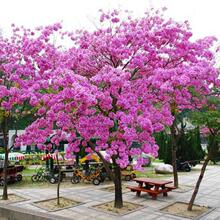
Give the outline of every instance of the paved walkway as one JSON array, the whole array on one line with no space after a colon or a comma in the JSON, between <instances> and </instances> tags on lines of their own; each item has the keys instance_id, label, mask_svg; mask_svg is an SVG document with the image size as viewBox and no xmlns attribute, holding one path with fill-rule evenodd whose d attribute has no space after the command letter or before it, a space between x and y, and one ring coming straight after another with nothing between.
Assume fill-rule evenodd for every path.
<instances>
[{"instance_id":1,"label":"paved walkway","mask_svg":"<svg viewBox=\"0 0 220 220\"><path fill-rule=\"evenodd\" d=\"M58 215L70 218L70 219L91 220L93 219L98 220L115 220L119 219L130 220L134 219L143 220L165 220L169 219L174 220L186 219L162 213L158 210L176 201L188 202L189 199L192 193L192 187L190 187L184 192L176 192L174 191L169 193L168 197L158 196L158 200L153 200L148 196L143 194L141 197L136 197L134 193L126 191L123 195L124 201L132 201L132 202L144 205L144 208L132 213L120 217L116 216L92 209L91 206L104 202L110 201L114 199L114 193L101 190L108 185L104 185L94 186L89 184L85 186L68 188L61 188L61 194L63 197L75 199L84 203L80 205L67 209L54 212L50 212L50 214ZM220 220L220 166L209 166L206 173L198 195L196 200L196 204L208 206L216 209L199 219L204 220ZM21 207L38 211L47 212L32 205L32 202L55 197L56 196L56 192L55 188L52 189L36 188L30 189L14 189L9 191L27 198L30 200L11 204L13 206ZM193 186L198 178L199 172L191 172L186 175L179 175L179 181L181 185L189 186Z\"/></svg>"}]
</instances>

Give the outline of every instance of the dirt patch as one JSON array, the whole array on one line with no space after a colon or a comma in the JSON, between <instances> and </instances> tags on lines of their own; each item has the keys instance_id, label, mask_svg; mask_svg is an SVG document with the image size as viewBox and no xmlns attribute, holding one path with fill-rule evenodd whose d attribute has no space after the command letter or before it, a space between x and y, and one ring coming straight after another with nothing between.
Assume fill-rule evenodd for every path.
<instances>
[{"instance_id":1,"label":"dirt patch","mask_svg":"<svg viewBox=\"0 0 220 220\"><path fill-rule=\"evenodd\" d=\"M91 207L97 210L116 215L125 215L138 210L144 207L141 205L129 202L123 202L123 207L119 209L114 207L114 201L109 201L111 202L104 203L97 205Z\"/></svg>"},{"instance_id":2,"label":"dirt patch","mask_svg":"<svg viewBox=\"0 0 220 220\"><path fill-rule=\"evenodd\" d=\"M180 216L180 217L184 217L192 219L200 216L211 210L211 208L197 205L194 205L192 211L187 211L188 204L186 203L180 202L176 202L164 208L160 209L160 211L173 215Z\"/></svg>"},{"instance_id":3,"label":"dirt patch","mask_svg":"<svg viewBox=\"0 0 220 220\"><path fill-rule=\"evenodd\" d=\"M14 194L8 194L8 200L2 200L2 194L0 197L0 203L2 203L6 204L20 202L28 200L28 199L25 198L21 196Z\"/></svg>"},{"instance_id":4,"label":"dirt patch","mask_svg":"<svg viewBox=\"0 0 220 220\"><path fill-rule=\"evenodd\" d=\"M50 199L34 202L33 205L34 205L45 210L50 211L56 211L72 207L77 205L82 204L81 202L70 199L64 198L65 197L60 197L60 205L57 205L57 198Z\"/></svg>"},{"instance_id":5,"label":"dirt patch","mask_svg":"<svg viewBox=\"0 0 220 220\"><path fill-rule=\"evenodd\" d=\"M101 190L113 193L115 192L115 188L114 185L110 185L112 186L108 186L100 189ZM130 191L131 190L127 189L125 185L122 185L122 193L126 193Z\"/></svg>"}]
</instances>

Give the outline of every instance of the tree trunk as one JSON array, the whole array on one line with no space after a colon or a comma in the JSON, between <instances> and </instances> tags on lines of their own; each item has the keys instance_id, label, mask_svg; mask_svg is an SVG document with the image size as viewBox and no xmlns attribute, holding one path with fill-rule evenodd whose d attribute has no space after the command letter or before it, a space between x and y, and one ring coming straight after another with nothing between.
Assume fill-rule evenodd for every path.
<instances>
[{"instance_id":1,"label":"tree trunk","mask_svg":"<svg viewBox=\"0 0 220 220\"><path fill-rule=\"evenodd\" d=\"M112 158L113 163L114 167L114 174L110 168L109 163L108 163L100 152L95 150L95 146L90 140L88 143L90 147L91 147L93 151L97 153L97 154L100 158L103 163L103 165L105 168L107 173L111 179L112 180L114 181L115 189L115 198L114 207L117 208L121 208L123 207L122 190L121 174L121 170L117 163L116 164L115 158Z\"/></svg>"},{"instance_id":2,"label":"tree trunk","mask_svg":"<svg viewBox=\"0 0 220 220\"><path fill-rule=\"evenodd\" d=\"M114 167L115 175L114 179L115 191L115 196L114 207L117 208L121 208L123 207L122 190L121 174L121 170L119 166L117 165L119 164L114 163Z\"/></svg>"},{"instance_id":3,"label":"tree trunk","mask_svg":"<svg viewBox=\"0 0 220 220\"><path fill-rule=\"evenodd\" d=\"M178 180L177 164L176 160L177 160L176 156L177 144L176 136L175 127L175 121L174 121L171 127L171 137L172 153L172 159L173 173L174 181L174 185L177 189L179 187Z\"/></svg>"},{"instance_id":4,"label":"tree trunk","mask_svg":"<svg viewBox=\"0 0 220 220\"><path fill-rule=\"evenodd\" d=\"M177 189L179 187L178 178L177 166L176 159L177 161L176 154L176 149L174 149L176 148L172 149L172 159L173 173L174 181L174 185Z\"/></svg>"},{"instance_id":5,"label":"tree trunk","mask_svg":"<svg viewBox=\"0 0 220 220\"><path fill-rule=\"evenodd\" d=\"M61 170L58 158L58 154L57 153L56 157L58 169L58 177L57 192L57 204L59 207L60 203L60 191L61 177Z\"/></svg>"},{"instance_id":6,"label":"tree trunk","mask_svg":"<svg viewBox=\"0 0 220 220\"><path fill-rule=\"evenodd\" d=\"M46 170L49 170L49 158L46 157ZM50 153L48 152L50 151L46 150L45 151L46 156Z\"/></svg>"},{"instance_id":7,"label":"tree trunk","mask_svg":"<svg viewBox=\"0 0 220 220\"><path fill-rule=\"evenodd\" d=\"M78 167L79 163L79 153L76 153L76 164Z\"/></svg>"},{"instance_id":8,"label":"tree trunk","mask_svg":"<svg viewBox=\"0 0 220 220\"><path fill-rule=\"evenodd\" d=\"M211 159L215 143L215 136L214 138L212 144L208 153L207 157L204 162L198 179L192 195L190 200L188 206L187 210L190 211L192 211L192 208L196 197L199 190L200 185L204 176L205 171L209 161Z\"/></svg>"},{"instance_id":9,"label":"tree trunk","mask_svg":"<svg viewBox=\"0 0 220 220\"><path fill-rule=\"evenodd\" d=\"M5 152L4 166L3 171L4 175L3 180L4 178L3 194L2 198L3 200L7 200L8 198L8 191L7 176L8 160L8 153L9 155L8 145L7 130L8 130L7 127L7 119L5 119L3 123L3 137Z\"/></svg>"},{"instance_id":10,"label":"tree trunk","mask_svg":"<svg viewBox=\"0 0 220 220\"><path fill-rule=\"evenodd\" d=\"M4 179L3 194L2 199L5 200L9 199L8 198L8 192L7 188L8 189L7 179L7 175L8 159L8 149L6 144L5 149L5 156L3 174L4 172L4 176L3 181Z\"/></svg>"},{"instance_id":11,"label":"tree trunk","mask_svg":"<svg viewBox=\"0 0 220 220\"><path fill-rule=\"evenodd\" d=\"M210 159L209 155L208 155L204 162L201 170L200 175L197 181L194 191L192 195L189 203L188 206L187 210L190 211L192 211L192 208L196 197L199 190L200 185L204 175L206 167Z\"/></svg>"}]
</instances>

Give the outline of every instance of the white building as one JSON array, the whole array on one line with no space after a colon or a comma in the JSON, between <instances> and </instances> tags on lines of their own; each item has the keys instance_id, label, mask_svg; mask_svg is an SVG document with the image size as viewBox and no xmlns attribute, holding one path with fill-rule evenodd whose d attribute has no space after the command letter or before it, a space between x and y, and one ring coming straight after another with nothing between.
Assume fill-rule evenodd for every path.
<instances>
[{"instance_id":1,"label":"white building","mask_svg":"<svg viewBox=\"0 0 220 220\"><path fill-rule=\"evenodd\" d=\"M14 140L15 142L16 134L18 136L24 133L24 130L9 130L8 137L8 144L9 148L13 146L14 144ZM29 146L24 145L19 148L17 148L17 150L18 150L22 152L31 152L36 151L36 147L35 145ZM65 143L63 151L64 150L65 150L67 146L67 143L66 145ZM14 150L16 150L16 149L15 147Z\"/></svg>"},{"instance_id":2,"label":"white building","mask_svg":"<svg viewBox=\"0 0 220 220\"><path fill-rule=\"evenodd\" d=\"M8 137L8 144L9 148L13 146L14 144L14 140L15 142L16 135L18 136L24 133L24 130L16 130L18 131L14 130L9 130ZM25 144L23 147L22 145L19 149L20 151L25 152L27 151L27 147ZM35 150L35 146L31 146L31 150L33 151ZM17 134L16 133L17 131ZM16 148L15 149L16 151Z\"/></svg>"}]
</instances>

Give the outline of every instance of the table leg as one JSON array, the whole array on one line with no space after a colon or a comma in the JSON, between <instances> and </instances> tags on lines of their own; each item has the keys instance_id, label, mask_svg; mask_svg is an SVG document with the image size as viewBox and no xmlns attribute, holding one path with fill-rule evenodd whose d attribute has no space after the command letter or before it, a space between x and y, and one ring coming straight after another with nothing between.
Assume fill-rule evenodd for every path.
<instances>
[{"instance_id":1,"label":"table leg","mask_svg":"<svg viewBox=\"0 0 220 220\"><path fill-rule=\"evenodd\" d=\"M143 182L139 182L139 187L143 187Z\"/></svg>"},{"instance_id":2,"label":"table leg","mask_svg":"<svg viewBox=\"0 0 220 220\"><path fill-rule=\"evenodd\" d=\"M137 191L136 194L136 196L140 197L139 196L141 195L141 191Z\"/></svg>"},{"instance_id":3,"label":"table leg","mask_svg":"<svg viewBox=\"0 0 220 220\"><path fill-rule=\"evenodd\" d=\"M164 197L168 196L165 186L166 185L162 186L161 187L163 191L164 189L163 196L166 196Z\"/></svg>"},{"instance_id":4,"label":"table leg","mask_svg":"<svg viewBox=\"0 0 220 220\"><path fill-rule=\"evenodd\" d=\"M168 196L167 192L165 192L164 191L163 196L167 197L165 196Z\"/></svg>"},{"instance_id":5,"label":"table leg","mask_svg":"<svg viewBox=\"0 0 220 220\"><path fill-rule=\"evenodd\" d=\"M156 200L157 199L157 195L155 194L151 194L153 200Z\"/></svg>"},{"instance_id":6,"label":"table leg","mask_svg":"<svg viewBox=\"0 0 220 220\"><path fill-rule=\"evenodd\" d=\"M138 197L141 195L141 191L137 191L136 193L136 197L137 195ZM139 187L142 188L143 187L143 183L141 182L139 182Z\"/></svg>"},{"instance_id":7,"label":"table leg","mask_svg":"<svg viewBox=\"0 0 220 220\"><path fill-rule=\"evenodd\" d=\"M156 200L157 198L157 194L151 194L153 200ZM159 190L159 186L155 185L154 190L154 191L158 191Z\"/></svg>"}]
</instances>

